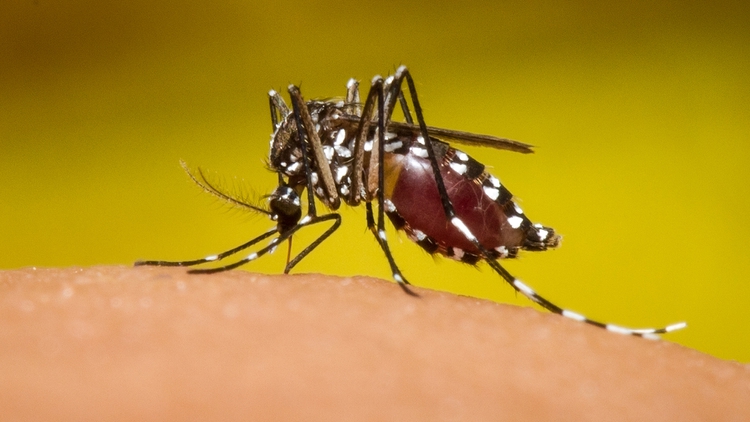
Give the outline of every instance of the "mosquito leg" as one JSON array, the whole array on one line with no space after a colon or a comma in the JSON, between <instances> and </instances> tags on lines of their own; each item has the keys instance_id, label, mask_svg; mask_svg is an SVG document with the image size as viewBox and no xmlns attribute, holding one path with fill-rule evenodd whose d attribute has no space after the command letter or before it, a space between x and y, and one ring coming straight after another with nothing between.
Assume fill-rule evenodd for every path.
<instances>
[{"instance_id":1,"label":"mosquito leg","mask_svg":"<svg viewBox=\"0 0 750 422\"><path fill-rule=\"evenodd\" d=\"M387 242L386 234L384 229L378 229L375 223L371 202L365 202L368 228L371 230L386 256L386 258L390 266L394 278L405 293L414 296L420 296L407 287L410 284L403 275L396 264Z\"/></svg>"},{"instance_id":2,"label":"mosquito leg","mask_svg":"<svg viewBox=\"0 0 750 422\"><path fill-rule=\"evenodd\" d=\"M204 269L197 269L189 270L188 273L195 274L210 274L234 269L257 259L267 253L272 252L282 243L291 237L297 231L305 225L299 224L283 233L280 233L279 237L272 239L267 246L255 252L253 252L246 257L238 261L228 265L220 267ZM263 236L268 237L265 233ZM278 231L275 229L274 233Z\"/></svg>"},{"instance_id":3,"label":"mosquito leg","mask_svg":"<svg viewBox=\"0 0 750 422\"><path fill-rule=\"evenodd\" d=\"M268 94L269 96L269 101L272 124L272 132L275 132L280 118L282 119L287 116L290 112L288 107L281 96L274 90L270 90Z\"/></svg>"},{"instance_id":4,"label":"mosquito leg","mask_svg":"<svg viewBox=\"0 0 750 422\"><path fill-rule=\"evenodd\" d=\"M156 260L139 261L135 262L134 266L192 266L210 262L215 262L248 248L261 241L277 233L276 227L251 240L241 245L229 250L216 255L211 255L201 259L186 261L154 261Z\"/></svg>"},{"instance_id":5,"label":"mosquito leg","mask_svg":"<svg viewBox=\"0 0 750 422\"><path fill-rule=\"evenodd\" d=\"M299 226L307 225L308 226L330 220L334 220L334 224L330 227L313 242L298 254L295 258L288 262L283 273L288 274L291 270L296 265L311 252L324 241L334 232L337 230L341 223L341 216L336 213L332 213L323 216L317 217L304 218L300 221Z\"/></svg>"},{"instance_id":6,"label":"mosquito leg","mask_svg":"<svg viewBox=\"0 0 750 422\"><path fill-rule=\"evenodd\" d=\"M320 164L317 166L326 194L326 205L333 210L338 209L340 202L331 170L326 157L318 134L309 111L302 97L298 87L290 85L288 90L291 97L293 110L297 126L300 145L305 145L304 139L306 138L314 155L314 162ZM312 167L313 157L307 157L306 147L300 148L305 168L306 174L310 174ZM308 176L308 206L314 208L314 194L312 180ZM317 215L313 212L309 212L310 215Z\"/></svg>"},{"instance_id":7,"label":"mosquito leg","mask_svg":"<svg viewBox=\"0 0 750 422\"><path fill-rule=\"evenodd\" d=\"M378 183L372 184L369 177L373 167L372 156L378 151L374 150L371 154L371 161L368 167L368 175L364 170L365 144L368 142L369 130L378 90L373 88L378 84L382 85L383 81L381 77L377 76L372 79L370 89L361 115L359 119L359 124L355 138L352 188L354 193L351 205L358 204L360 200L370 201Z\"/></svg>"},{"instance_id":8,"label":"mosquito leg","mask_svg":"<svg viewBox=\"0 0 750 422\"><path fill-rule=\"evenodd\" d=\"M353 78L348 81L347 86L347 91L345 100L345 104L348 109L347 111L353 115L360 116L362 112L361 110L360 103L359 82Z\"/></svg>"},{"instance_id":9,"label":"mosquito leg","mask_svg":"<svg viewBox=\"0 0 750 422\"><path fill-rule=\"evenodd\" d=\"M393 278L406 293L415 296L419 296L407 287L409 283L403 275L396 264L388 244L385 229L385 224L384 213L385 207L384 192L385 188L384 184L384 164L385 126L386 126L384 109L385 103L383 82L381 78L374 78L368 97L368 105L371 101L374 91L377 96L378 104L378 131L377 149L378 153L377 162L377 172L378 186L377 191L378 213L377 227L373 215L371 201L366 201L367 221L368 227L373 233L386 256L391 269ZM373 172L373 166L370 166L369 172ZM376 149L373 145L373 153Z\"/></svg>"},{"instance_id":10,"label":"mosquito leg","mask_svg":"<svg viewBox=\"0 0 750 422\"><path fill-rule=\"evenodd\" d=\"M402 90L399 90L398 97L400 106L401 106L404 116L406 123L411 124L413 124L413 119L411 115L411 113L409 109L408 104Z\"/></svg>"},{"instance_id":11,"label":"mosquito leg","mask_svg":"<svg viewBox=\"0 0 750 422\"><path fill-rule=\"evenodd\" d=\"M610 324L603 323L589 319L577 313L561 308L538 294L528 286L513 276L499 264L499 263L477 239L467 226L457 216L447 193L424 118L418 99L414 82L407 68L403 66L398 69L390 86L390 98L394 98L401 89L401 82L405 79L408 86L421 134L424 140L442 204L447 220L463 233L466 238L480 251L484 259L494 271L498 274L517 291L544 308L550 311L575 320L583 322L615 332L637 336L650 336L673 331L686 327L685 323L673 324L663 328L632 329ZM390 120L390 114L385 118Z\"/></svg>"}]
</instances>

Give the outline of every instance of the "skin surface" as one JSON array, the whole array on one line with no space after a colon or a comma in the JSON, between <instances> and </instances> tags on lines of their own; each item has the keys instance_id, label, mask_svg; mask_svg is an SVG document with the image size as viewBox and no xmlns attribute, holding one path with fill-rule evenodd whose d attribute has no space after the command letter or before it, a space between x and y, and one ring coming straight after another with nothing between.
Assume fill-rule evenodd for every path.
<instances>
[{"instance_id":1,"label":"skin surface","mask_svg":"<svg viewBox=\"0 0 750 422\"><path fill-rule=\"evenodd\" d=\"M61 268L0 271L0 410L3 420L489 420L660 420L750 420L750 366L717 359L672 343L623 336L543 312L417 288L418 299L405 294L392 283L365 277L339 278L317 275L269 276L237 271L208 275L189 275L184 268L128 267Z\"/></svg>"}]
</instances>

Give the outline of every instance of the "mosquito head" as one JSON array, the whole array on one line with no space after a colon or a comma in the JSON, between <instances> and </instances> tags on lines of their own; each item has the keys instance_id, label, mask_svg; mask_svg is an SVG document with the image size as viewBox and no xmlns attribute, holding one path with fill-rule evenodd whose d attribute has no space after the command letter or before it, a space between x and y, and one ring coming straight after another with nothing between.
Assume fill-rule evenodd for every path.
<instances>
[{"instance_id":1,"label":"mosquito head","mask_svg":"<svg viewBox=\"0 0 750 422\"><path fill-rule=\"evenodd\" d=\"M283 232L288 229L295 226L299 221L301 217L301 204L299 195L290 187L286 185L279 185L269 197L269 205L271 213L275 216L279 227L279 231Z\"/></svg>"}]
</instances>

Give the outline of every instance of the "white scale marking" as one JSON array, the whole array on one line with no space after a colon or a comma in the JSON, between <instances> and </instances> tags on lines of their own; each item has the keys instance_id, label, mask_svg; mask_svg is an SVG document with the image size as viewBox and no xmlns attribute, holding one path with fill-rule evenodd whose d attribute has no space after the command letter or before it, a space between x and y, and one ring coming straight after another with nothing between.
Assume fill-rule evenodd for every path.
<instances>
[{"instance_id":1,"label":"white scale marking","mask_svg":"<svg viewBox=\"0 0 750 422\"><path fill-rule=\"evenodd\" d=\"M503 258L507 257L509 253L506 247L504 246L499 246L494 249L499 253L500 253L500 257Z\"/></svg>"},{"instance_id":2,"label":"white scale marking","mask_svg":"<svg viewBox=\"0 0 750 422\"><path fill-rule=\"evenodd\" d=\"M514 278L513 285L516 287L525 295L535 301L537 300L535 291L525 284L519 280Z\"/></svg>"},{"instance_id":3,"label":"white scale marking","mask_svg":"<svg viewBox=\"0 0 750 422\"><path fill-rule=\"evenodd\" d=\"M211 255L204 258L205 261L214 261L218 259L218 255Z\"/></svg>"},{"instance_id":4,"label":"white scale marking","mask_svg":"<svg viewBox=\"0 0 750 422\"><path fill-rule=\"evenodd\" d=\"M248 255L246 259L249 261L252 261L258 258L258 254L254 252L249 255Z\"/></svg>"},{"instance_id":5,"label":"white scale marking","mask_svg":"<svg viewBox=\"0 0 750 422\"><path fill-rule=\"evenodd\" d=\"M612 324L608 324L604 327L609 331L614 332L616 333L628 335L633 333L633 331L629 329L619 326Z\"/></svg>"},{"instance_id":6,"label":"white scale marking","mask_svg":"<svg viewBox=\"0 0 750 422\"><path fill-rule=\"evenodd\" d=\"M563 310L562 313L563 316L577 321L581 321L582 322L587 320L587 318L582 315L572 311L567 310Z\"/></svg>"},{"instance_id":7,"label":"white scale marking","mask_svg":"<svg viewBox=\"0 0 750 422\"><path fill-rule=\"evenodd\" d=\"M512 228L517 229L520 227L523 221L523 218L518 216L513 216L508 218L508 222Z\"/></svg>"},{"instance_id":8,"label":"white scale marking","mask_svg":"<svg viewBox=\"0 0 750 422\"><path fill-rule=\"evenodd\" d=\"M373 147L373 140L369 140L365 142L364 146L364 150L367 151L372 151Z\"/></svg>"},{"instance_id":9,"label":"white scale marking","mask_svg":"<svg viewBox=\"0 0 750 422\"><path fill-rule=\"evenodd\" d=\"M396 208L392 201L388 199L385 199L384 202L385 210L388 212L395 212L396 210Z\"/></svg>"},{"instance_id":10,"label":"white scale marking","mask_svg":"<svg viewBox=\"0 0 750 422\"><path fill-rule=\"evenodd\" d=\"M515 211L519 214L523 214L524 213L522 209L521 209L519 205L514 202L513 204L514 206Z\"/></svg>"},{"instance_id":11,"label":"white scale marking","mask_svg":"<svg viewBox=\"0 0 750 422\"><path fill-rule=\"evenodd\" d=\"M311 172L310 177L311 181L313 185L317 185L318 181L318 176L316 172Z\"/></svg>"},{"instance_id":12,"label":"white scale marking","mask_svg":"<svg viewBox=\"0 0 750 422\"><path fill-rule=\"evenodd\" d=\"M349 158L352 156L352 152L347 147L343 146L338 146L334 147L335 150L337 155L343 158Z\"/></svg>"},{"instance_id":13,"label":"white scale marking","mask_svg":"<svg viewBox=\"0 0 750 422\"><path fill-rule=\"evenodd\" d=\"M299 162L295 162L293 163L287 167L287 171L290 172L294 172L298 170L301 165Z\"/></svg>"},{"instance_id":14,"label":"white scale marking","mask_svg":"<svg viewBox=\"0 0 750 422\"><path fill-rule=\"evenodd\" d=\"M685 322L681 322L679 323L673 324L666 327L665 330L666 332L670 332L682 329L687 327L687 323Z\"/></svg>"},{"instance_id":15,"label":"white scale marking","mask_svg":"<svg viewBox=\"0 0 750 422\"><path fill-rule=\"evenodd\" d=\"M476 240L475 236L474 236L465 224L457 217L453 217L450 222L456 227L465 235L468 240L472 241Z\"/></svg>"},{"instance_id":16,"label":"white scale marking","mask_svg":"<svg viewBox=\"0 0 750 422\"><path fill-rule=\"evenodd\" d=\"M392 152L402 147L403 145L402 141L397 141L395 142L389 143L384 145L384 151L387 152Z\"/></svg>"},{"instance_id":17,"label":"white scale marking","mask_svg":"<svg viewBox=\"0 0 750 422\"><path fill-rule=\"evenodd\" d=\"M379 230L378 233L379 238L384 241L386 241L386 234L384 230Z\"/></svg>"},{"instance_id":18,"label":"white scale marking","mask_svg":"<svg viewBox=\"0 0 750 422\"><path fill-rule=\"evenodd\" d=\"M484 186L483 189L485 193L488 197L494 201L499 197L499 193L500 193L499 189L492 187Z\"/></svg>"},{"instance_id":19,"label":"white scale marking","mask_svg":"<svg viewBox=\"0 0 750 422\"><path fill-rule=\"evenodd\" d=\"M347 83L347 88L351 88L356 85L358 84L357 80L351 77Z\"/></svg>"},{"instance_id":20,"label":"white scale marking","mask_svg":"<svg viewBox=\"0 0 750 422\"><path fill-rule=\"evenodd\" d=\"M549 233L547 230L543 229L539 229L538 232L538 236L539 236L541 240L545 240L548 238L549 234Z\"/></svg>"},{"instance_id":21,"label":"white scale marking","mask_svg":"<svg viewBox=\"0 0 750 422\"><path fill-rule=\"evenodd\" d=\"M347 185L341 185L340 189L339 189L341 194L345 196L347 196L349 193L349 189Z\"/></svg>"},{"instance_id":22,"label":"white scale marking","mask_svg":"<svg viewBox=\"0 0 750 422\"><path fill-rule=\"evenodd\" d=\"M399 283L403 283L404 281L400 274L396 273L394 273L393 276L394 280L395 280Z\"/></svg>"},{"instance_id":23,"label":"white scale marking","mask_svg":"<svg viewBox=\"0 0 750 422\"><path fill-rule=\"evenodd\" d=\"M336 137L334 143L336 146L340 145L345 141L346 137L346 133L345 129L341 129L337 132Z\"/></svg>"},{"instance_id":24,"label":"white scale marking","mask_svg":"<svg viewBox=\"0 0 750 422\"><path fill-rule=\"evenodd\" d=\"M343 166L336 168L336 173L335 177L337 183L340 183L347 174L348 172L348 167L344 166Z\"/></svg>"},{"instance_id":25,"label":"white scale marking","mask_svg":"<svg viewBox=\"0 0 750 422\"><path fill-rule=\"evenodd\" d=\"M428 157L428 153L426 149L412 146L410 149L410 152L417 156L422 158L426 158Z\"/></svg>"},{"instance_id":26,"label":"white scale marking","mask_svg":"<svg viewBox=\"0 0 750 422\"><path fill-rule=\"evenodd\" d=\"M323 148L324 154L327 160L330 161L331 161L334 155L334 148L328 145L324 145Z\"/></svg>"},{"instance_id":27,"label":"white scale marking","mask_svg":"<svg viewBox=\"0 0 750 422\"><path fill-rule=\"evenodd\" d=\"M465 164L455 163L457 162L450 162L450 167L456 172L461 175L465 174L467 167Z\"/></svg>"},{"instance_id":28,"label":"white scale marking","mask_svg":"<svg viewBox=\"0 0 750 422\"><path fill-rule=\"evenodd\" d=\"M459 159L460 160L465 162L468 161L469 158L467 154L461 151L456 151L456 155Z\"/></svg>"},{"instance_id":29,"label":"white scale marking","mask_svg":"<svg viewBox=\"0 0 750 422\"><path fill-rule=\"evenodd\" d=\"M499 180L495 177L490 175L489 180L492 185L497 188L500 188L501 184Z\"/></svg>"},{"instance_id":30,"label":"white scale marking","mask_svg":"<svg viewBox=\"0 0 750 422\"><path fill-rule=\"evenodd\" d=\"M396 133L390 132L386 132L385 135L385 140L391 140L397 138L398 135Z\"/></svg>"},{"instance_id":31,"label":"white scale marking","mask_svg":"<svg viewBox=\"0 0 750 422\"><path fill-rule=\"evenodd\" d=\"M419 230L415 229L414 228L413 233L414 237L419 241L422 241L427 238L426 234Z\"/></svg>"},{"instance_id":32,"label":"white scale marking","mask_svg":"<svg viewBox=\"0 0 750 422\"><path fill-rule=\"evenodd\" d=\"M311 221L311 217L308 215L307 215L301 219L299 223L300 225L304 225L310 222Z\"/></svg>"}]
</instances>

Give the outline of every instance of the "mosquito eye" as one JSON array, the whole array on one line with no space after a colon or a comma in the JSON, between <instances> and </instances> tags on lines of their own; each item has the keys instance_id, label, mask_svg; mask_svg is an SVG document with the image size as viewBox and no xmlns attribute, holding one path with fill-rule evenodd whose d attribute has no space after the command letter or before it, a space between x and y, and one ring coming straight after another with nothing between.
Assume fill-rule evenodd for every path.
<instances>
[{"instance_id":1,"label":"mosquito eye","mask_svg":"<svg viewBox=\"0 0 750 422\"><path fill-rule=\"evenodd\" d=\"M287 186L279 186L270 196L270 206L272 213L287 216L293 216L301 213L301 204L299 196L294 190Z\"/></svg>"}]
</instances>

